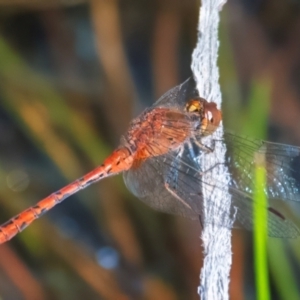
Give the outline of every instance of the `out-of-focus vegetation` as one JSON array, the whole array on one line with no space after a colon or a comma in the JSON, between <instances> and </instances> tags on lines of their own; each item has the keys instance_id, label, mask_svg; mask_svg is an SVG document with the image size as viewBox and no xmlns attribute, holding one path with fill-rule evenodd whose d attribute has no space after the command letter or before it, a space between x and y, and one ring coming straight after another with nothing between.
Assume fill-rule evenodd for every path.
<instances>
[{"instance_id":1,"label":"out-of-focus vegetation","mask_svg":"<svg viewBox=\"0 0 300 300\"><path fill-rule=\"evenodd\" d=\"M199 2L192 0L187 1L113 0L75 1L13 0L0 2L0 215L3 222L30 205L97 166L116 147L130 120L167 90L190 76L191 54L196 41ZM120 177L105 180L70 198L37 221L10 242L0 247L0 299L172 299L198 299L197 288L202 256L199 223L153 211L129 194ZM274 141L300 145L300 91L299 86L300 54L300 5L295 1L232 1L225 6L221 16L220 37L220 80L223 93L223 112L225 126L242 134L261 136L257 129L262 125L267 126L267 138ZM299 299L300 241L268 239L268 251L271 299ZM233 266L231 276L230 299L255 299L255 275L253 259L252 234L235 230L233 234ZM299 207L293 205L294 220L299 220Z\"/></svg>"}]
</instances>

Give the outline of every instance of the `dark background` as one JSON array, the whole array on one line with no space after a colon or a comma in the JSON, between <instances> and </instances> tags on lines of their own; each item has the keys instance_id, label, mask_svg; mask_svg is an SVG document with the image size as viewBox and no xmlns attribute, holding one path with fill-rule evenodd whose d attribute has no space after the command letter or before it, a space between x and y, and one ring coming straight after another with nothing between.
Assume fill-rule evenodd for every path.
<instances>
[{"instance_id":1,"label":"dark background","mask_svg":"<svg viewBox=\"0 0 300 300\"><path fill-rule=\"evenodd\" d=\"M100 164L118 143L130 120L170 88L185 80L190 74L191 54L196 43L199 2L192 0L102 0L86 1L0 0L0 219L4 222L12 216ZM199 223L156 212L147 207L128 192L119 176L94 185L65 201L8 243L0 247L0 296L2 300L31 299L198 299L197 290L202 259ZM262 107L268 106L268 112L264 119L267 126L267 138L274 141L300 145L300 2L295 0L282 1L278 0L229 0L221 14L220 35L221 44L219 61L221 86L223 93L223 113L225 126L242 133L252 134ZM269 239L268 253L272 299L300 299L299 281L300 241ZM233 230L233 266L231 274L230 299L255 299L252 233Z\"/></svg>"}]
</instances>

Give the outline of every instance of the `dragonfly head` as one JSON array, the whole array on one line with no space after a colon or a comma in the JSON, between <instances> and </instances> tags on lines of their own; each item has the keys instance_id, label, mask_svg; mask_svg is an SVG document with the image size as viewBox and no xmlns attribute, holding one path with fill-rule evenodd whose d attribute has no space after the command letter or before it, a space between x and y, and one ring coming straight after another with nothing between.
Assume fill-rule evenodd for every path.
<instances>
[{"instance_id":1,"label":"dragonfly head","mask_svg":"<svg viewBox=\"0 0 300 300\"><path fill-rule=\"evenodd\" d=\"M199 97L195 98L188 101L185 107L185 110L190 113L197 114L200 118L200 126L201 134L206 135L204 136L209 135L213 133L218 127L222 119L222 113L217 107L216 103L207 101L203 98Z\"/></svg>"}]
</instances>

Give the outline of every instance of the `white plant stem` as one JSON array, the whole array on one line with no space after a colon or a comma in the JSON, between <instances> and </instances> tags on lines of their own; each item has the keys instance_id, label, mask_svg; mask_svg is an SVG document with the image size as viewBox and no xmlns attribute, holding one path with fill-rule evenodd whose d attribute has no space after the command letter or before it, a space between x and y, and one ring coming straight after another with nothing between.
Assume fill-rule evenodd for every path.
<instances>
[{"instance_id":1,"label":"white plant stem","mask_svg":"<svg viewBox=\"0 0 300 300\"><path fill-rule=\"evenodd\" d=\"M228 291L229 289L229 275L232 261L231 244L231 230L227 227L221 227L217 220L224 220L224 215L229 215L231 201L229 193L213 188L213 182L216 181L224 183L228 183L230 178L227 169L225 165L221 165L211 168L217 159L220 163L221 158L225 159L225 155L226 149L224 144L219 150L199 157L199 161L202 170L212 170L208 172L204 172L203 178L205 182L212 182L211 188L206 187L203 191L204 199L204 214L202 238L204 251L204 262L200 277L200 285L198 291L199 295L202 300L224 300L229 299ZM219 43L218 38L219 13L226 0L202 0L199 17L198 32L198 41L192 57L192 69L200 96L208 100L216 103L219 109L221 105L221 93L219 83L219 71L217 65ZM215 210L209 204L213 201L216 207L221 207L222 215L218 217ZM213 135L205 138L205 142L209 143L213 139ZM217 134L222 133L223 128L221 125ZM216 222L207 222L207 220L216 220ZM228 223L233 222L228 219Z\"/></svg>"}]
</instances>

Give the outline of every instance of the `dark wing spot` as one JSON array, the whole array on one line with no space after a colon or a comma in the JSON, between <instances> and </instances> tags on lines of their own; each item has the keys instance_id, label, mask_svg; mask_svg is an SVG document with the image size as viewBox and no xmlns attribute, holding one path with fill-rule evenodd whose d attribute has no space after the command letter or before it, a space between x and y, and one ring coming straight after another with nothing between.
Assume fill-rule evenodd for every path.
<instances>
[{"instance_id":1,"label":"dark wing spot","mask_svg":"<svg viewBox=\"0 0 300 300\"><path fill-rule=\"evenodd\" d=\"M286 220L284 216L279 212L273 208L271 207L269 207L268 210L283 220Z\"/></svg>"}]
</instances>

